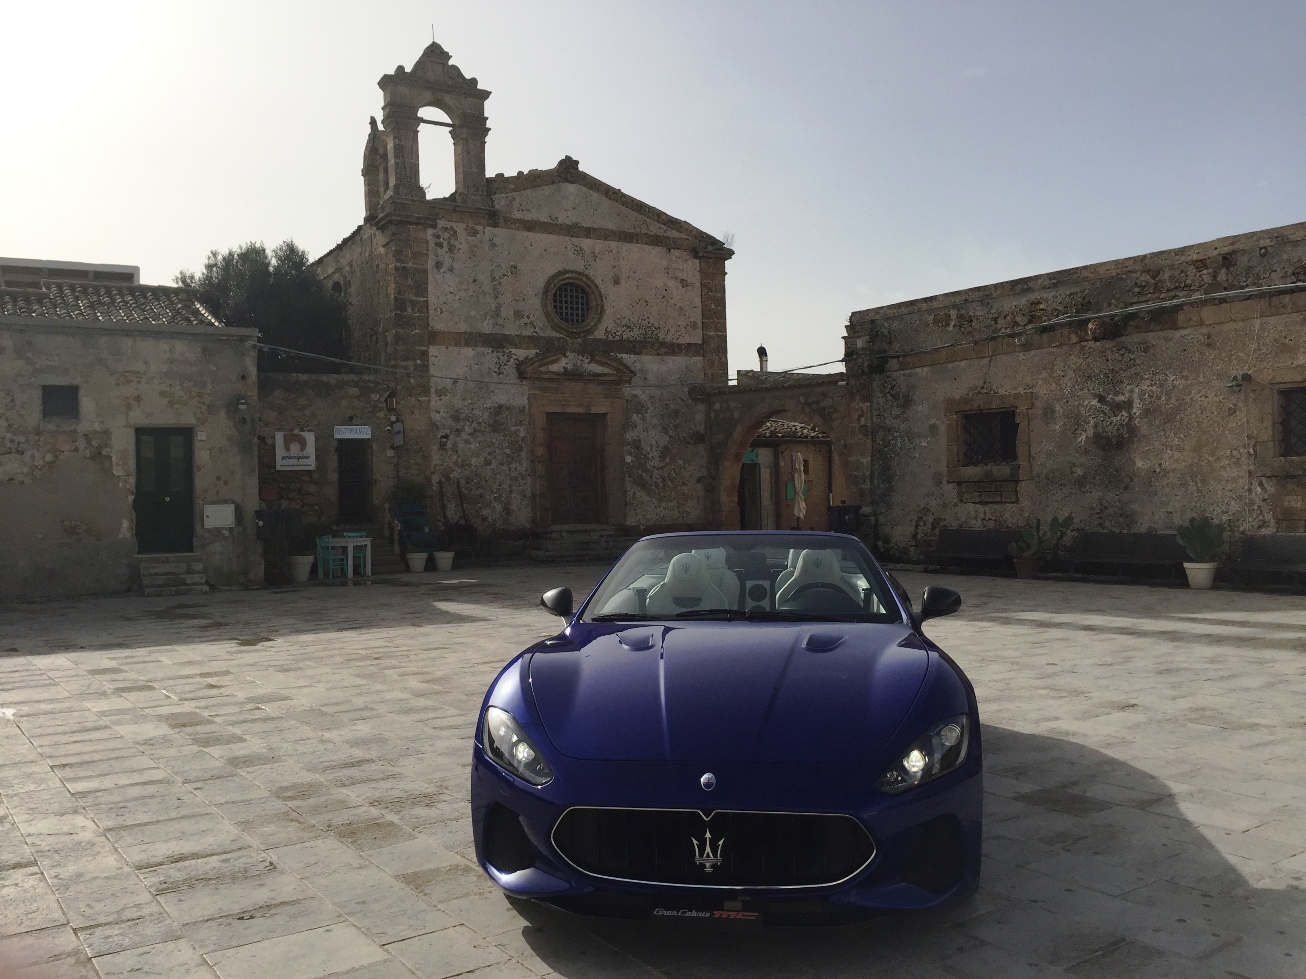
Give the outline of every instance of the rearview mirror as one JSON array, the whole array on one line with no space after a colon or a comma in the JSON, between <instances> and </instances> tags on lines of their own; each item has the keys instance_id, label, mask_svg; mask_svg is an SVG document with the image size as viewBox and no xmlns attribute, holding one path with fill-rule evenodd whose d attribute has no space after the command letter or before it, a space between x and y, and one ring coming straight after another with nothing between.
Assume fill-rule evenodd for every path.
<instances>
[{"instance_id":1,"label":"rearview mirror","mask_svg":"<svg viewBox=\"0 0 1306 979\"><path fill-rule=\"evenodd\" d=\"M962 604L962 598L958 592L948 587L937 585L932 585L925 588L922 598L922 604L919 616L920 621L952 614L959 610Z\"/></svg>"},{"instance_id":2,"label":"rearview mirror","mask_svg":"<svg viewBox=\"0 0 1306 979\"><path fill-rule=\"evenodd\" d=\"M541 606L553 614L566 618L572 614L573 608L573 596L569 587L558 587L545 592L542 596L540 602Z\"/></svg>"}]
</instances>

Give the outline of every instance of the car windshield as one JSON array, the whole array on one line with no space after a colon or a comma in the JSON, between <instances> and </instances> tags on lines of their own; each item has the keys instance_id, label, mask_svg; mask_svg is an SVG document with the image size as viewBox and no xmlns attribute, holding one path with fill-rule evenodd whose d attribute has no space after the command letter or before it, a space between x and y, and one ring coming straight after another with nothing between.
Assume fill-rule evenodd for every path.
<instances>
[{"instance_id":1,"label":"car windshield","mask_svg":"<svg viewBox=\"0 0 1306 979\"><path fill-rule=\"evenodd\" d=\"M634 544L601 582L583 615L585 622L690 619L754 621L819 621L898 622L902 619L887 582L862 545L854 540L836 535L757 533L740 532L651 538Z\"/></svg>"}]
</instances>

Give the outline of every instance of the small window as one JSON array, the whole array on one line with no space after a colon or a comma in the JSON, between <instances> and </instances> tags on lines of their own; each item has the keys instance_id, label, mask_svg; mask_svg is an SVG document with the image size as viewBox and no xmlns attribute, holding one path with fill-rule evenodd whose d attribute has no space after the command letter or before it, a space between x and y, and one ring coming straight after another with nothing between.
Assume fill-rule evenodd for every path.
<instances>
[{"instance_id":1,"label":"small window","mask_svg":"<svg viewBox=\"0 0 1306 979\"><path fill-rule=\"evenodd\" d=\"M961 418L960 434L961 466L973 466L1011 465L1018 463L1017 448L1017 422L1015 409L964 414Z\"/></svg>"},{"instance_id":2,"label":"small window","mask_svg":"<svg viewBox=\"0 0 1306 979\"><path fill-rule=\"evenodd\" d=\"M1306 456L1306 387L1280 390L1278 397L1280 413L1281 439L1281 455L1286 456Z\"/></svg>"},{"instance_id":3,"label":"small window","mask_svg":"<svg viewBox=\"0 0 1306 979\"><path fill-rule=\"evenodd\" d=\"M552 298L552 304L555 315L567 325L573 327L583 327L590 318L592 304L588 290L580 282L564 281L555 288Z\"/></svg>"},{"instance_id":4,"label":"small window","mask_svg":"<svg viewBox=\"0 0 1306 979\"><path fill-rule=\"evenodd\" d=\"M70 419L75 420L79 418L79 387L75 385L42 385L42 417L47 420L56 419Z\"/></svg>"}]
</instances>

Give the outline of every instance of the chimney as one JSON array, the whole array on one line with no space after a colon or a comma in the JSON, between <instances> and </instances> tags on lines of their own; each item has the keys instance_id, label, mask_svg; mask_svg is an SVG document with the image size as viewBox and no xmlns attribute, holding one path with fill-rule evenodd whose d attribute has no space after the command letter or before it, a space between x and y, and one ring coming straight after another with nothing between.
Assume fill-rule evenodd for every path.
<instances>
[{"instance_id":1,"label":"chimney","mask_svg":"<svg viewBox=\"0 0 1306 979\"><path fill-rule=\"evenodd\" d=\"M762 373L768 373L768 355L765 346L759 346L756 351L759 362L759 371Z\"/></svg>"}]
</instances>

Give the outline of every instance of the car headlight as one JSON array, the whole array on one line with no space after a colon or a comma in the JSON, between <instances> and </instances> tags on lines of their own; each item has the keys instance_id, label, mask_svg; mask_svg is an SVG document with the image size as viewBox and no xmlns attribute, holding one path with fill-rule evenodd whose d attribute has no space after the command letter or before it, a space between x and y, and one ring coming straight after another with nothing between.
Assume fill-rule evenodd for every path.
<instances>
[{"instance_id":1,"label":"car headlight","mask_svg":"<svg viewBox=\"0 0 1306 979\"><path fill-rule=\"evenodd\" d=\"M890 794L897 794L929 781L960 766L967 756L969 729L969 718L965 714L947 718L937 723L909 746L898 761L880 777L876 784L880 791Z\"/></svg>"},{"instance_id":2,"label":"car headlight","mask_svg":"<svg viewBox=\"0 0 1306 979\"><path fill-rule=\"evenodd\" d=\"M483 720L483 732L484 746L489 755L502 767L534 785L540 786L549 783L554 776L551 768L540 752L530 741L516 720L506 711L492 706L485 709Z\"/></svg>"}]
</instances>

